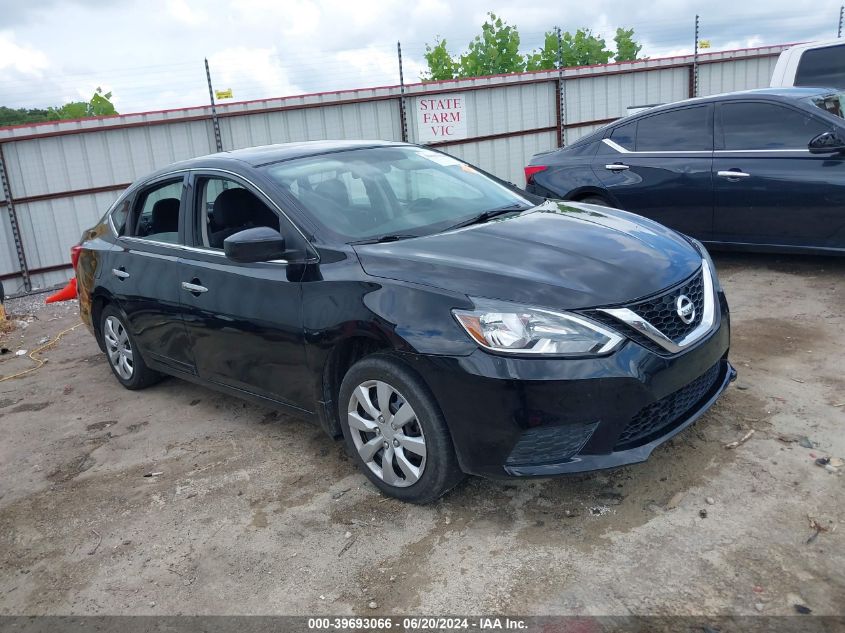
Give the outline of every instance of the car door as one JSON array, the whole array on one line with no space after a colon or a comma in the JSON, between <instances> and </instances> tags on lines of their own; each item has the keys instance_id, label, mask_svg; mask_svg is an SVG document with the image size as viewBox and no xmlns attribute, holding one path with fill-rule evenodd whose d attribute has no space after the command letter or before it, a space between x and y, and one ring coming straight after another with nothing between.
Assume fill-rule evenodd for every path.
<instances>
[{"instance_id":1,"label":"car door","mask_svg":"<svg viewBox=\"0 0 845 633\"><path fill-rule=\"evenodd\" d=\"M227 173L198 171L191 175L190 194L190 246L184 250L179 269L179 281L182 309L199 377L206 380L305 410L313 410L313 395L308 385L302 323L300 278L304 267L281 262L238 263L226 258L222 247L225 238L243 229L258 226L270 226L282 232L288 240L302 239L286 219L281 217L267 197L243 178Z\"/></svg>"},{"instance_id":2,"label":"car door","mask_svg":"<svg viewBox=\"0 0 845 633\"><path fill-rule=\"evenodd\" d=\"M180 316L180 294L178 290L178 264L183 235L182 209L185 192L185 173L178 173L158 178L144 185L127 202L130 206L125 223L115 230L119 232L115 248L109 252L110 265L104 273L110 281L106 285L125 314L130 328L146 362L153 367L160 365L183 372L193 373L194 367L186 330Z\"/></svg>"},{"instance_id":3,"label":"car door","mask_svg":"<svg viewBox=\"0 0 845 633\"><path fill-rule=\"evenodd\" d=\"M841 156L810 154L807 148L809 141L822 132L832 130L831 124L800 109L779 103L751 100L719 103L717 107L717 147L714 157L715 193L714 240L724 242L820 247L845 247L845 163Z\"/></svg>"},{"instance_id":4,"label":"car door","mask_svg":"<svg viewBox=\"0 0 845 633\"><path fill-rule=\"evenodd\" d=\"M712 229L712 168L713 126L712 104L702 104L664 111L641 117L610 129L605 136L592 162L593 170L599 180L621 208L655 220L672 228L702 240L709 240Z\"/></svg>"}]
</instances>

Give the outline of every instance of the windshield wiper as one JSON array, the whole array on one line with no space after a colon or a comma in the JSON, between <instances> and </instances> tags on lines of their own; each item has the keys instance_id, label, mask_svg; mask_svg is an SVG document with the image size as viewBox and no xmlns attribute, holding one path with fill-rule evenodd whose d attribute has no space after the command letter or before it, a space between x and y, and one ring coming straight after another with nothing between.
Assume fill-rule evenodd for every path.
<instances>
[{"instance_id":1,"label":"windshield wiper","mask_svg":"<svg viewBox=\"0 0 845 633\"><path fill-rule=\"evenodd\" d=\"M352 242L352 244L358 245L384 243L419 237L418 235L410 234L387 234L385 235L377 236L370 238Z\"/></svg>"},{"instance_id":2,"label":"windshield wiper","mask_svg":"<svg viewBox=\"0 0 845 633\"><path fill-rule=\"evenodd\" d=\"M533 207L519 204L513 204L486 210L475 216L449 227L447 230L451 230L461 228L472 225L486 222L498 216L508 213L524 211Z\"/></svg>"}]
</instances>

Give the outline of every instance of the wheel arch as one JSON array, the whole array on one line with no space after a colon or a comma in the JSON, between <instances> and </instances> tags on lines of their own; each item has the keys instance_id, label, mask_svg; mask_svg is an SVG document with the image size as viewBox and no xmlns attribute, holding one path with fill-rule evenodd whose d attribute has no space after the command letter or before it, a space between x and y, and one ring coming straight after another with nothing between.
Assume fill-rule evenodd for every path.
<instances>
[{"instance_id":1,"label":"wheel arch","mask_svg":"<svg viewBox=\"0 0 845 633\"><path fill-rule=\"evenodd\" d=\"M396 351L396 346L385 336L369 332L367 333L356 333L339 340L328 350L319 373L318 391L317 398L320 423L324 430L333 438L340 438L342 434L337 412L337 402L341 383L349 368L364 357L377 353Z\"/></svg>"},{"instance_id":2,"label":"wheel arch","mask_svg":"<svg viewBox=\"0 0 845 633\"><path fill-rule=\"evenodd\" d=\"M618 203L608 190L604 188L591 185L581 186L569 192L564 200L579 201L586 198L595 196L603 198L615 206L618 206Z\"/></svg>"},{"instance_id":3,"label":"wheel arch","mask_svg":"<svg viewBox=\"0 0 845 633\"><path fill-rule=\"evenodd\" d=\"M101 318L102 312L106 306L112 304L116 306L118 310L122 311L111 293L102 288L96 288L92 295L91 304L91 312L92 326L96 340L101 350L105 353L105 342L104 344L101 328Z\"/></svg>"}]
</instances>

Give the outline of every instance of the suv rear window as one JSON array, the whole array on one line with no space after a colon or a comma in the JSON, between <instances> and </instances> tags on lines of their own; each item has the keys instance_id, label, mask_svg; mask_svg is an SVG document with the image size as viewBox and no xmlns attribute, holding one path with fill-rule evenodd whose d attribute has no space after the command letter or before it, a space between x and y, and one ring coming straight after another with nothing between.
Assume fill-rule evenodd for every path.
<instances>
[{"instance_id":1,"label":"suv rear window","mask_svg":"<svg viewBox=\"0 0 845 633\"><path fill-rule=\"evenodd\" d=\"M794 86L814 86L838 88L845 88L845 44L821 48L811 49L804 51L799 62L794 82Z\"/></svg>"}]
</instances>

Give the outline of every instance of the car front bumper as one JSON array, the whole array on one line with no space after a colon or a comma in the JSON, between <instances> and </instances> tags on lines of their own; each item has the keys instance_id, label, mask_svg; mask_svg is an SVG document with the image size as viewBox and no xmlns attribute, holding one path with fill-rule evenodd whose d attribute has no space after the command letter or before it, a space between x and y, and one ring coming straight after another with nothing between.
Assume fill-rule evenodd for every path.
<instances>
[{"instance_id":1,"label":"car front bumper","mask_svg":"<svg viewBox=\"0 0 845 633\"><path fill-rule=\"evenodd\" d=\"M460 465L465 472L492 478L559 475L615 467L645 461L656 447L695 422L718 398L737 374L727 359L730 340L730 325L726 300L719 292L720 320L706 338L678 356L661 356L630 340L610 356L586 359L516 358L490 354L480 350L463 357L408 355L407 360L424 378L441 407L452 435Z\"/></svg>"}]
</instances>

